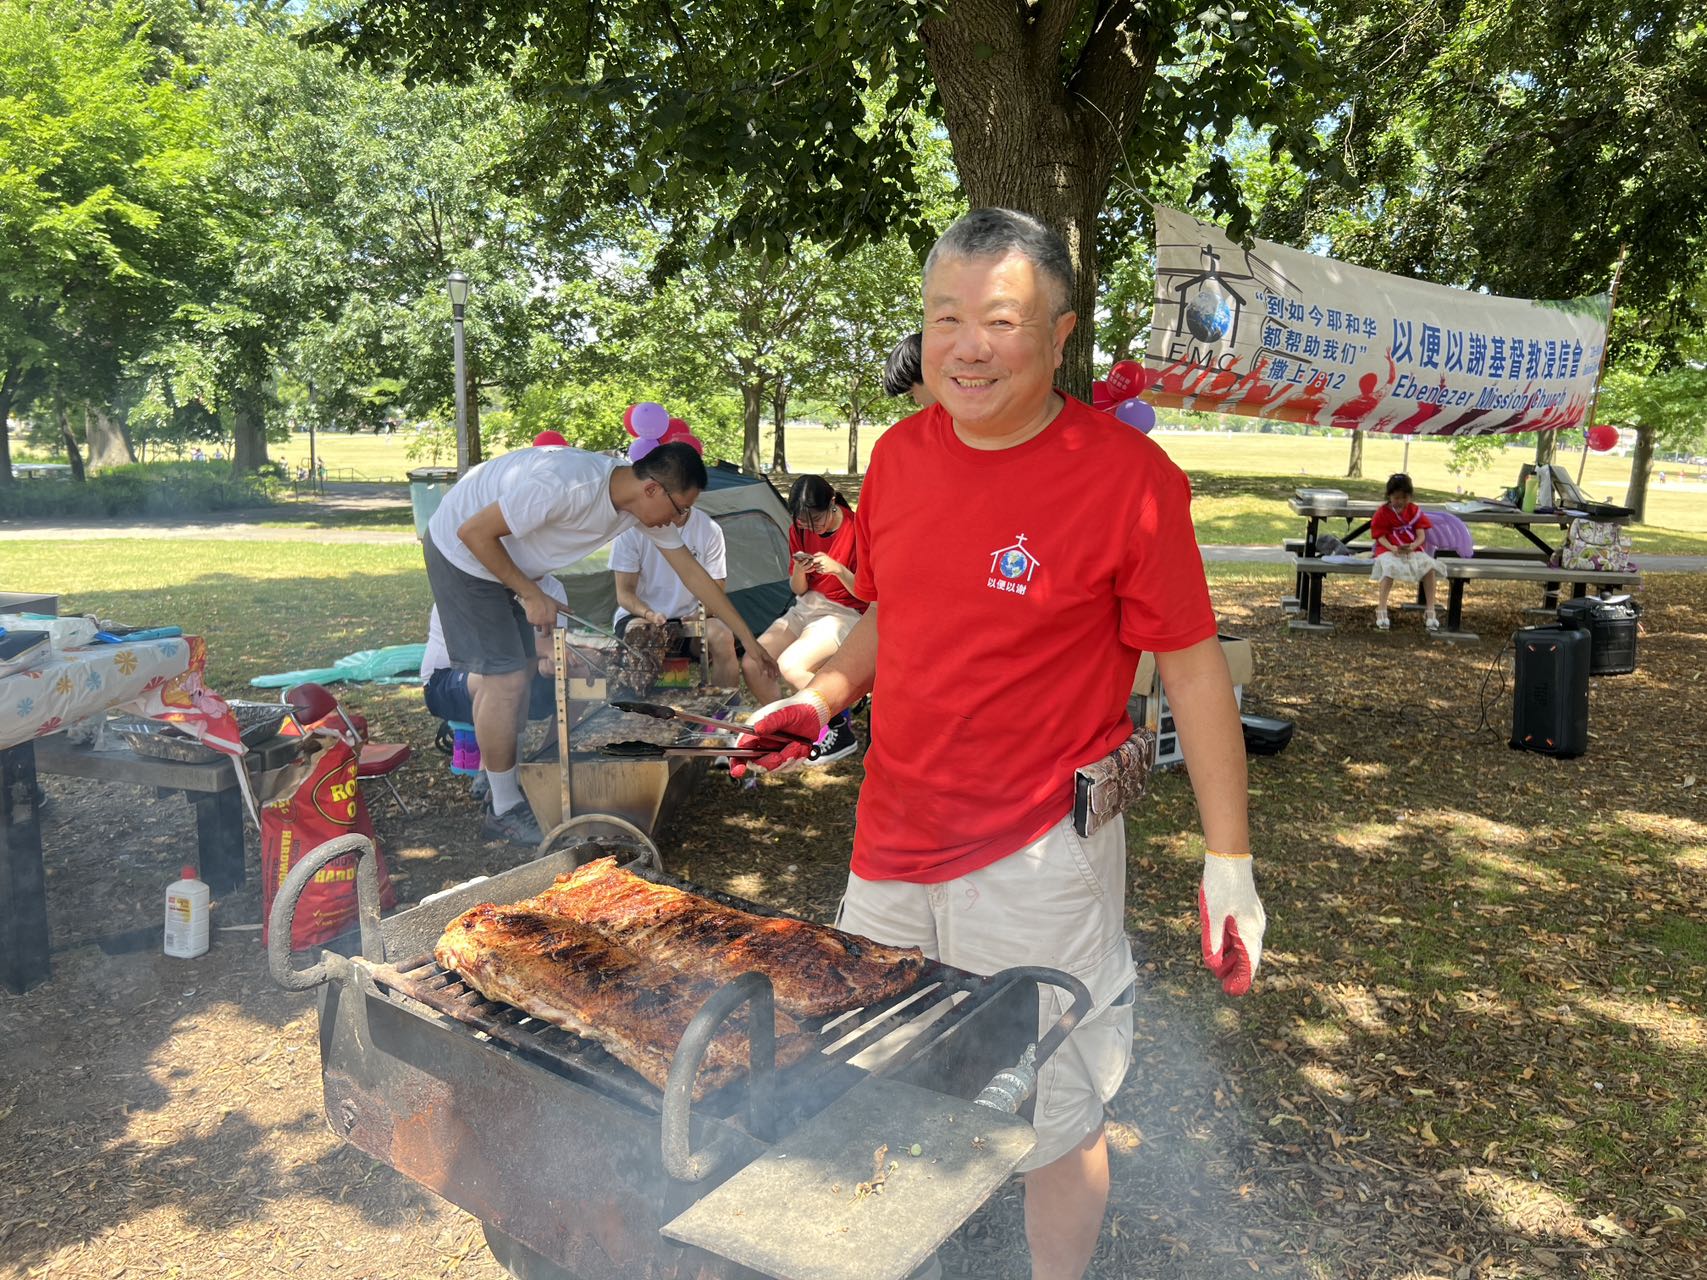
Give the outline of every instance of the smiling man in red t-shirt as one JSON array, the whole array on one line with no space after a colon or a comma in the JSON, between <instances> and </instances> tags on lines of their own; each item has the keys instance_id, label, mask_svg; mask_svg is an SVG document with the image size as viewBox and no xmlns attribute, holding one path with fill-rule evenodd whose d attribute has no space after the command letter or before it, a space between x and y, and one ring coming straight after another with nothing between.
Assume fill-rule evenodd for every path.
<instances>
[{"instance_id":1,"label":"smiling man in red t-shirt","mask_svg":"<svg viewBox=\"0 0 1707 1280\"><path fill-rule=\"evenodd\" d=\"M1231 994L1243 994L1260 959L1264 917L1251 874L1242 729L1190 520L1188 480L1146 436L1052 389L1072 327L1072 267L1060 239L1034 219L1002 209L978 209L959 222L934 247L924 270L923 380L939 403L891 428L874 451L857 511L857 595L872 606L807 689L759 718L754 729L818 733L833 713L874 689L874 720L841 928L888 943L918 945L949 964L985 974L1016 965L1045 965L1076 975L1093 994L1093 1011L1040 1071L1034 1117L1039 1139L1026 1168L1026 1220L1035 1280L1078 1280L1093 1253L1106 1205L1109 1173L1101 1119L1130 1062L1135 973L1124 926L1125 849L1120 821L1081 839L1071 828L1074 770L1104 758L1133 732L1125 709L1140 652L1153 650L1173 709L1209 847L1199 898L1205 957ZM1063 1006L1060 992L1044 987L1039 1027L1051 1025ZM759 764L781 767L806 750L780 746Z\"/></svg>"}]
</instances>

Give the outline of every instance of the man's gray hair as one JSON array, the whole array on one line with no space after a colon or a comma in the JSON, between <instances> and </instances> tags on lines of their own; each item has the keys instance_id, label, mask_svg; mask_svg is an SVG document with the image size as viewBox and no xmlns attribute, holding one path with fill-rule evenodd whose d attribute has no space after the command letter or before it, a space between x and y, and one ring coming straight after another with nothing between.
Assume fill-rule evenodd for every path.
<instances>
[{"instance_id":1,"label":"man's gray hair","mask_svg":"<svg viewBox=\"0 0 1707 1280\"><path fill-rule=\"evenodd\" d=\"M980 207L957 220L936 242L925 261L924 276L927 280L939 258L1000 257L1014 251L1025 257L1039 273L1047 277L1060 293L1052 316L1057 317L1073 309L1075 274L1066 245L1056 233L1038 219L1024 213L1000 207Z\"/></svg>"}]
</instances>

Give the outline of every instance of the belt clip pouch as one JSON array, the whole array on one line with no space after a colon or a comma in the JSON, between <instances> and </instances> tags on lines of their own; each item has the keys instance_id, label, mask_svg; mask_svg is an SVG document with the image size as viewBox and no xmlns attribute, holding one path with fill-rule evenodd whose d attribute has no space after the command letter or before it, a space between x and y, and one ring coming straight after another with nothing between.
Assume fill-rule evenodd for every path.
<instances>
[{"instance_id":1,"label":"belt clip pouch","mask_svg":"<svg viewBox=\"0 0 1707 1280\"><path fill-rule=\"evenodd\" d=\"M1108 821L1144 796L1156 752L1156 738L1149 729L1137 730L1109 756L1075 771L1075 791L1072 826L1080 837L1090 837Z\"/></svg>"}]
</instances>

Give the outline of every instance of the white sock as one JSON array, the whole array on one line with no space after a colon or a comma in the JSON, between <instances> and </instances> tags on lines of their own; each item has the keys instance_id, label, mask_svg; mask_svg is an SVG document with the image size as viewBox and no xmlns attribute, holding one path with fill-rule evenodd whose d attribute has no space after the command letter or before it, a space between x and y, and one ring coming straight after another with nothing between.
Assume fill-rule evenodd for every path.
<instances>
[{"instance_id":1,"label":"white sock","mask_svg":"<svg viewBox=\"0 0 1707 1280\"><path fill-rule=\"evenodd\" d=\"M493 812L500 815L525 802L525 797L520 787L517 766L501 772L489 769L485 771L490 783Z\"/></svg>"}]
</instances>

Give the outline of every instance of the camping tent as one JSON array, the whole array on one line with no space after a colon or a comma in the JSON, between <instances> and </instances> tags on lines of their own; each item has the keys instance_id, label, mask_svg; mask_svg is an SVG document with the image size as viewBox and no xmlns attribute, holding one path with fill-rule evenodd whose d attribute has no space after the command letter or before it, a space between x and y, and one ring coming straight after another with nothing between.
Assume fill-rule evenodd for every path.
<instances>
[{"instance_id":1,"label":"camping tent","mask_svg":"<svg viewBox=\"0 0 1707 1280\"><path fill-rule=\"evenodd\" d=\"M728 573L725 590L756 636L788 608L793 599L788 583L790 563L788 540L789 518L785 502L766 478L747 475L726 461L708 465L709 484L696 505L720 524L726 539ZM604 627L611 624L616 608L614 576L608 566L608 548L558 574L566 590L571 611Z\"/></svg>"}]
</instances>

